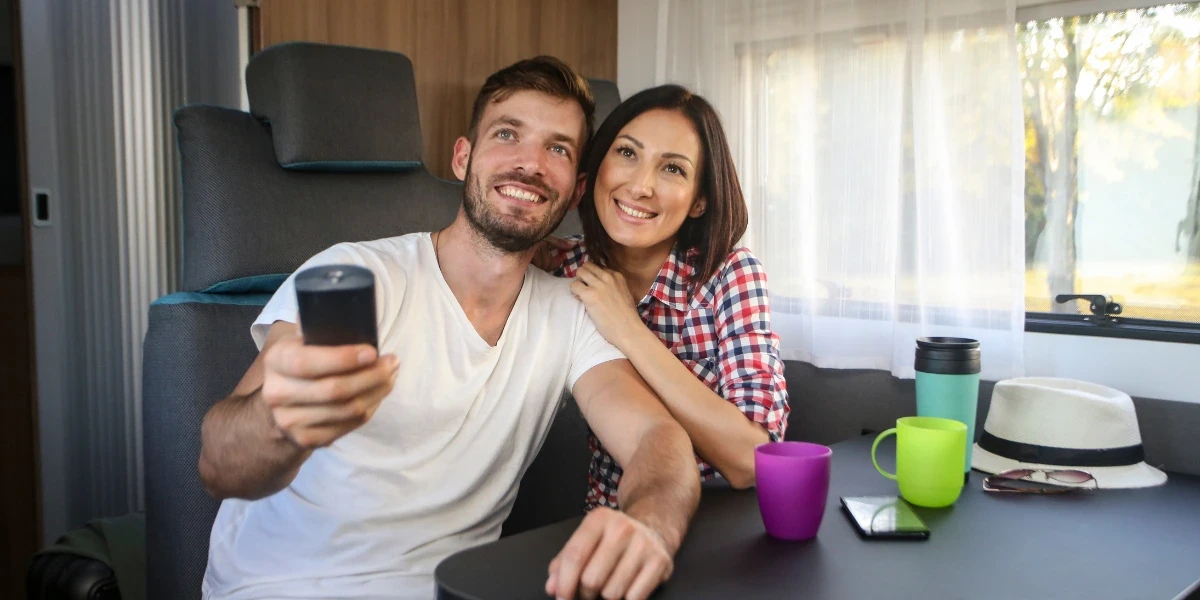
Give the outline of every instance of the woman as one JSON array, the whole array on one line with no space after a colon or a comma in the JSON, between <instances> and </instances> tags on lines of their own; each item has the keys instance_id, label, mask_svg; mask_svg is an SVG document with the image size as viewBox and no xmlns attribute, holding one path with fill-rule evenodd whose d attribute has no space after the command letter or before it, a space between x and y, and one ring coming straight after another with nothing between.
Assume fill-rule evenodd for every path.
<instances>
[{"instance_id":1,"label":"woman","mask_svg":"<svg viewBox=\"0 0 1200 600\"><path fill-rule=\"evenodd\" d=\"M604 337L624 353L691 437L703 479L720 474L738 489L754 485L754 447L783 438L789 408L777 337L771 329L765 273L759 261L745 248L734 248L747 226L747 210L720 120L708 101L680 86L666 85L640 92L619 105L598 130L585 162L588 183L578 208L585 236L566 240L549 238L541 250L536 264L559 276L576 278L571 287ZM591 435L592 453L588 506L617 507L617 490L622 470Z\"/></svg>"}]
</instances>

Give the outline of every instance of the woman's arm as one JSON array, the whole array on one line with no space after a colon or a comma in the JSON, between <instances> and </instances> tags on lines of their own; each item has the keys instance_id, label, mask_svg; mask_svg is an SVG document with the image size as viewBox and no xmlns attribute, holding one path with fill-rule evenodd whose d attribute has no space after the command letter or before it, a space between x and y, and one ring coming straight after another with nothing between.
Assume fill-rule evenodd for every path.
<instances>
[{"instance_id":1,"label":"woman's arm","mask_svg":"<svg viewBox=\"0 0 1200 600\"><path fill-rule=\"evenodd\" d=\"M760 424L750 420L738 407L715 393L676 357L649 329L643 327L626 342L617 345L659 397L672 415L688 434L698 455L716 469L734 488L743 489L753 486L755 481L754 448L771 440L767 430Z\"/></svg>"},{"instance_id":2,"label":"woman's arm","mask_svg":"<svg viewBox=\"0 0 1200 600\"><path fill-rule=\"evenodd\" d=\"M771 329L765 273L760 263L746 250L737 251L718 274L717 293L714 299L720 393L715 393L689 369L649 330L637 315L621 274L584 264L572 289L583 300L600 332L626 355L691 438L697 454L739 489L754 485L754 447L767 441L782 439L789 410L777 338Z\"/></svg>"}]
</instances>

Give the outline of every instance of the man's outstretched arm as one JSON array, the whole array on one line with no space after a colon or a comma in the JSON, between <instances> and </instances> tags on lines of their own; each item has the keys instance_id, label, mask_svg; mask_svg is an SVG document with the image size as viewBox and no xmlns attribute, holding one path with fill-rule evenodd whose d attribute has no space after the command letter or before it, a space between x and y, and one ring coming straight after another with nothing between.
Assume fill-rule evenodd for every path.
<instances>
[{"instance_id":1,"label":"man's outstretched arm","mask_svg":"<svg viewBox=\"0 0 1200 600\"><path fill-rule=\"evenodd\" d=\"M398 366L393 356L378 358L371 346L305 347L296 325L280 321L271 326L262 350L232 394L212 407L206 415L202 427L202 448L198 466L205 488L217 499L231 498L256 499L270 495L289 485L313 450L325 446L367 421L392 387Z\"/></svg>"},{"instance_id":2,"label":"man's outstretched arm","mask_svg":"<svg viewBox=\"0 0 1200 600\"><path fill-rule=\"evenodd\" d=\"M690 440L626 359L600 363L580 377L572 391L587 422L600 441L624 469L618 490L621 512L600 508L593 510L551 564L546 592L560 598L574 598L576 593L588 597L644 599L673 572L673 558L683 540L700 496L699 476Z\"/></svg>"}]
</instances>

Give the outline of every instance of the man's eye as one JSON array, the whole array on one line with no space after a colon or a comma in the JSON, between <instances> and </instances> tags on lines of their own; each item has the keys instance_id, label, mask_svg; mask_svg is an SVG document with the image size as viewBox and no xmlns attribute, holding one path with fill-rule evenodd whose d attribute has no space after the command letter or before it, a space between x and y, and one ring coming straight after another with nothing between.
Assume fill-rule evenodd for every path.
<instances>
[{"instance_id":1,"label":"man's eye","mask_svg":"<svg viewBox=\"0 0 1200 600\"><path fill-rule=\"evenodd\" d=\"M565 147L560 145L552 146L552 151L560 154L565 156L569 154L569 150Z\"/></svg>"},{"instance_id":2,"label":"man's eye","mask_svg":"<svg viewBox=\"0 0 1200 600\"><path fill-rule=\"evenodd\" d=\"M506 140L513 139L515 135L512 131L507 129L499 130L496 135L498 138Z\"/></svg>"}]
</instances>

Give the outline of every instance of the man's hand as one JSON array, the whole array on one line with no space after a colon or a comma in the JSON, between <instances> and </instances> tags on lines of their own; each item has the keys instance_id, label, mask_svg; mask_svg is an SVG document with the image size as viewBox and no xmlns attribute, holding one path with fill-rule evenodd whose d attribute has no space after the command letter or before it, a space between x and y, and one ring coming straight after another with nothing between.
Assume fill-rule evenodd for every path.
<instances>
[{"instance_id":1,"label":"man's hand","mask_svg":"<svg viewBox=\"0 0 1200 600\"><path fill-rule=\"evenodd\" d=\"M535 244L532 264L541 271L551 272L560 267L565 260L561 252L572 249L573 245L570 241L554 236L547 236Z\"/></svg>"},{"instance_id":2,"label":"man's hand","mask_svg":"<svg viewBox=\"0 0 1200 600\"><path fill-rule=\"evenodd\" d=\"M275 425L287 439L304 449L323 447L362 425L373 416L383 398L391 392L399 366L397 357L390 355L378 357L375 349L368 345L328 347L304 345L301 335L285 335L269 348L264 357L264 376L261 394Z\"/></svg>"},{"instance_id":3,"label":"man's hand","mask_svg":"<svg viewBox=\"0 0 1200 600\"><path fill-rule=\"evenodd\" d=\"M578 595L588 600L599 598L610 600L625 598L639 600L647 598L673 571L673 548L668 548L663 538L645 525L627 514L603 507L592 510L561 551L551 562L545 590L548 595L563 599L572 600Z\"/></svg>"}]
</instances>

